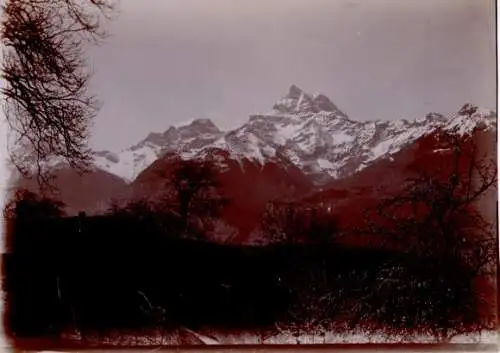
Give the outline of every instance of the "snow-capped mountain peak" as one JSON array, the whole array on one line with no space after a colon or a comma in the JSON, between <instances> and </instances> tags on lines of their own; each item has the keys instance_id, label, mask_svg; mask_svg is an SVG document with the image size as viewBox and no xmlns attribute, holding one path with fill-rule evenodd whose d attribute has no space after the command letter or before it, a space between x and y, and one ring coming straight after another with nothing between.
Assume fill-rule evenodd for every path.
<instances>
[{"instance_id":1,"label":"snow-capped mountain peak","mask_svg":"<svg viewBox=\"0 0 500 353\"><path fill-rule=\"evenodd\" d=\"M467 103L453 116L445 123L444 130L456 133L460 135L470 134L472 132L477 128L490 129L496 127L496 120L497 116L495 112L491 110L475 106L469 103Z\"/></svg>"},{"instance_id":2,"label":"snow-capped mountain peak","mask_svg":"<svg viewBox=\"0 0 500 353\"><path fill-rule=\"evenodd\" d=\"M289 88L289 92L275 103L272 112L269 114L303 114L325 112L330 112L342 117L348 117L334 105L328 97L322 94L318 93L311 95L305 92L295 85L293 85Z\"/></svg>"},{"instance_id":3,"label":"snow-capped mountain peak","mask_svg":"<svg viewBox=\"0 0 500 353\"><path fill-rule=\"evenodd\" d=\"M164 145L172 142L172 140L187 139L208 135L216 135L221 133L217 126L209 119L195 119L188 122L169 127L164 133L151 133L143 140L130 148L139 148L146 144L150 144L158 146L164 146Z\"/></svg>"},{"instance_id":4,"label":"snow-capped mountain peak","mask_svg":"<svg viewBox=\"0 0 500 353\"><path fill-rule=\"evenodd\" d=\"M381 158L387 158L418 139L439 129L450 131L463 135L471 133L477 128L494 128L496 124L496 112L466 104L455 114L449 117L436 113L430 113L423 117L411 120L406 119L387 121L380 120L364 121L352 120L332 103L329 98L319 93L311 95L292 84L287 94L277 101L272 111L266 114L253 115L243 124L234 130L223 132L209 119L197 119L172 126L162 133L151 133L143 140L118 154L107 151L95 152L95 160L98 167L130 181L158 158L167 153L179 154L184 158L199 158L212 151L227 151L227 157L240 162L245 159L262 166L269 161L293 164L317 183L322 183L332 179L346 177L363 169Z\"/></svg>"}]
</instances>

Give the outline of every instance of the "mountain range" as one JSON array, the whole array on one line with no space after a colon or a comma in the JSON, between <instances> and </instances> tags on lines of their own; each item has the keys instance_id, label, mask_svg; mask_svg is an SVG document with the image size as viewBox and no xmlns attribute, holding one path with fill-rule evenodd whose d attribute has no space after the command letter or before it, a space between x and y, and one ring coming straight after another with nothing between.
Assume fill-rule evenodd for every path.
<instances>
[{"instance_id":1,"label":"mountain range","mask_svg":"<svg viewBox=\"0 0 500 353\"><path fill-rule=\"evenodd\" d=\"M484 124L489 127L496 123L496 112L465 105L455 116L447 117L437 113L429 113L424 117L409 121L404 119L388 121L379 120L367 121L352 120L324 95L320 94L309 95L293 84L287 94L276 102L271 111L265 114L251 115L248 121L239 127L226 132L222 131L209 119L197 119L181 125L170 127L162 133L150 133L146 138L134 145L117 153L106 151L95 152L95 163L98 168L118 176L128 182L132 181L145 169L161 156L167 153L177 153L184 158L195 158L201 156L213 147L228 151L231 159L239 161L246 159L263 166L266 162L286 159L296 166L316 184L321 184L333 179L343 178L358 172L382 158L387 158L418 139L438 129L453 130L461 134L470 132L479 124Z\"/></svg>"},{"instance_id":2,"label":"mountain range","mask_svg":"<svg viewBox=\"0 0 500 353\"><path fill-rule=\"evenodd\" d=\"M270 200L288 198L302 198L319 201L336 199L337 206L343 204L345 210L355 211L360 202L367 202L367 195L374 192L376 186L401 182L411 164L418 160L421 168L433 168L432 164L420 163L435 157L434 163L440 163L438 158L446 158L432 138L440 131L447 131L462 136L486 132L491 137L496 129L496 112L466 104L450 117L435 112L415 119L358 121L352 119L323 94L308 94L293 84L284 96L277 101L268 113L252 115L243 125L229 131L221 131L210 119L197 119L170 127L162 133L151 133L139 142L119 152L94 151L94 169L81 177L67 169L63 163L53 163L60 199L67 204L70 214L82 210L91 213L98 213L105 210L111 199L122 196L126 198L153 196L161 181L152 171L156 168L167 168L172 154L187 159L211 159L217 166L225 193L232 199L231 206L226 208L218 228L219 236L223 239L233 238L238 242L245 242L257 237L259 217Z\"/></svg>"}]
</instances>

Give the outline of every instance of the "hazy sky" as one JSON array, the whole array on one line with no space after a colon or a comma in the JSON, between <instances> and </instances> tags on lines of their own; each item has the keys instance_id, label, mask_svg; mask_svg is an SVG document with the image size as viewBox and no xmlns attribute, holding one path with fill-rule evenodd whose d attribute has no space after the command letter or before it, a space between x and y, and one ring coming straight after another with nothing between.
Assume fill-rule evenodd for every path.
<instances>
[{"instance_id":1,"label":"hazy sky","mask_svg":"<svg viewBox=\"0 0 500 353\"><path fill-rule=\"evenodd\" d=\"M92 89L105 103L94 125L91 147L118 150L139 141L152 131L162 132L172 124L194 118L210 118L223 129L237 126L247 120L249 114L268 111L276 100L285 94L292 82L310 93L319 91L329 96L337 106L355 120L413 118L422 116L431 111L446 113L457 111L466 101L494 109L496 100L495 69L494 0L183 0L120 0L121 15L110 25L111 36L106 44L89 52L95 72Z\"/></svg>"}]
</instances>

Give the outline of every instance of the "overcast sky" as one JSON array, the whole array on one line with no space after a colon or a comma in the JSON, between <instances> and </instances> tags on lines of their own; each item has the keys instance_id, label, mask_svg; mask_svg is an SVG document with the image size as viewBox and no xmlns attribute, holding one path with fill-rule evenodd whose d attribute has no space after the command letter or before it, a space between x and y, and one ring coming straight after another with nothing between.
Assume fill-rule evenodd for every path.
<instances>
[{"instance_id":1,"label":"overcast sky","mask_svg":"<svg viewBox=\"0 0 500 353\"><path fill-rule=\"evenodd\" d=\"M152 131L161 132L173 124L194 118L210 118L222 129L235 127L247 120L249 114L268 111L276 100L285 94L292 83L311 93L321 91L354 120L416 118L432 111L446 113L455 111L468 101L494 110L496 100L495 69L494 0L172 0L120 0L121 13L109 28L112 35L106 44L89 52L95 73L92 89L105 103L94 124L91 146L98 149L119 150L139 141Z\"/></svg>"}]
</instances>

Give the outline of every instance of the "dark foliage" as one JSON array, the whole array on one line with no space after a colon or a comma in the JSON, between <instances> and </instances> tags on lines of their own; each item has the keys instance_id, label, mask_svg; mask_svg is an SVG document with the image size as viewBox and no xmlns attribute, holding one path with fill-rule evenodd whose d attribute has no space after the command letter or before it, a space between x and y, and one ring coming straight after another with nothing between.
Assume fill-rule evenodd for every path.
<instances>
[{"instance_id":1,"label":"dark foliage","mask_svg":"<svg viewBox=\"0 0 500 353\"><path fill-rule=\"evenodd\" d=\"M52 198L40 196L30 191L24 189L20 189L16 191L11 199L4 208L4 218L6 222L6 249L9 250L13 247L17 249L25 243L32 247L29 241L22 239L22 236L33 236L37 230L37 226L48 220L55 219L60 219L64 214L64 209L65 205L61 202Z\"/></svg>"},{"instance_id":2,"label":"dark foliage","mask_svg":"<svg viewBox=\"0 0 500 353\"><path fill-rule=\"evenodd\" d=\"M138 330L161 326L165 328L185 327L196 329L202 326L223 329L290 329L295 332L353 327L384 328L394 333L431 332L439 335L444 330L465 330L481 322L474 304L478 296L489 294L474 287L463 264L447 259L422 262L418 255L393 251L344 248L335 245L297 244L281 244L265 247L231 246L165 237L163 233L134 217L87 217L67 218L41 222L27 231L36 236L25 237L18 228L14 237L21 239L4 258L4 289L7 294L6 328L9 334L24 337L55 335L69 329L76 329L83 333L123 329Z\"/></svg>"}]
</instances>

